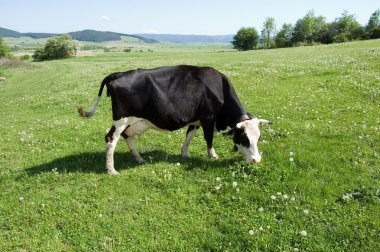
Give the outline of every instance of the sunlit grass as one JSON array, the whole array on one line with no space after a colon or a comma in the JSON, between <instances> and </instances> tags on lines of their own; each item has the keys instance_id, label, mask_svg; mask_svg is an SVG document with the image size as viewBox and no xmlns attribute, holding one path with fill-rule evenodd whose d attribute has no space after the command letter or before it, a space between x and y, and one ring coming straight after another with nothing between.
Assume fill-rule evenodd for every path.
<instances>
[{"instance_id":1,"label":"sunlit grass","mask_svg":"<svg viewBox=\"0 0 380 252\"><path fill-rule=\"evenodd\" d=\"M266 251L336 251L347 250L376 251L380 245L380 185L379 139L380 131L379 103L380 77L380 40L335 45L245 52L220 52L203 50L144 53L139 52L112 54L39 63L32 67L4 68L0 70L8 79L1 85L1 100L0 191L0 247L5 251L23 250L30 251L88 250L93 251L163 251L221 250L234 251L253 250ZM232 141L219 133L215 135L215 148L219 156L218 160L209 160L201 130L190 146L191 159L183 160L180 156L180 150L187 129L172 132L149 131L136 139L137 149L147 162L141 166L131 159L126 143L120 141L116 149L115 162L116 168L121 174L117 177L108 176L105 170L104 135L112 123L110 100L104 96L95 116L87 121L78 117L76 110L77 105L91 106L96 96L101 80L110 72L177 64L191 64L214 67L229 76L245 108L254 115L270 120L273 124L262 128L262 140L259 146L264 162L254 166L247 165L239 154L232 151Z\"/></svg>"}]
</instances>

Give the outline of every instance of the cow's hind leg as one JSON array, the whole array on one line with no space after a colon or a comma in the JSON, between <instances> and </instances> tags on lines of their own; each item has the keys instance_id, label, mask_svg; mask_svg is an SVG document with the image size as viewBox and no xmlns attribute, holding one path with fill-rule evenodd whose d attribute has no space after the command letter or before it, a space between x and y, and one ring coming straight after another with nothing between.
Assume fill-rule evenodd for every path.
<instances>
[{"instance_id":1,"label":"cow's hind leg","mask_svg":"<svg viewBox=\"0 0 380 252\"><path fill-rule=\"evenodd\" d=\"M199 126L191 125L188 128L186 135L186 139L181 149L181 156L184 158L188 158L189 156L189 145L191 141L195 136L197 131L199 128Z\"/></svg>"},{"instance_id":2,"label":"cow's hind leg","mask_svg":"<svg viewBox=\"0 0 380 252\"><path fill-rule=\"evenodd\" d=\"M121 119L122 120L114 121L114 124L109 132L106 136L105 138L106 144L106 166L107 172L111 175L116 175L119 173L115 170L114 165L114 153L116 146L121 134L125 129L126 128L126 124L125 120Z\"/></svg>"},{"instance_id":3,"label":"cow's hind leg","mask_svg":"<svg viewBox=\"0 0 380 252\"><path fill-rule=\"evenodd\" d=\"M141 157L136 148L134 141L134 137L132 136L126 136L128 135L124 132L120 135L122 135L126 142L131 152L131 154L134 160L141 164L145 162L143 158Z\"/></svg>"},{"instance_id":4,"label":"cow's hind leg","mask_svg":"<svg viewBox=\"0 0 380 252\"><path fill-rule=\"evenodd\" d=\"M214 125L216 123L207 121L205 122L201 122L204 133L204 137L206 141L207 144L208 156L213 159L217 159L218 157L218 155L216 153L214 148L213 147L213 143Z\"/></svg>"}]
</instances>

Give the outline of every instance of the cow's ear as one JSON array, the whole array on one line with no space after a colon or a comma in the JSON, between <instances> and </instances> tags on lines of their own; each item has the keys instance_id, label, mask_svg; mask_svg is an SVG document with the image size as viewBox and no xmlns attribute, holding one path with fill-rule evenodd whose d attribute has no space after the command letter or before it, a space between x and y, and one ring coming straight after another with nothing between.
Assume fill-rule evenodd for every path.
<instances>
[{"instance_id":1,"label":"cow's ear","mask_svg":"<svg viewBox=\"0 0 380 252\"><path fill-rule=\"evenodd\" d=\"M260 124L264 124L269 125L267 124L271 124L273 123L269 121L264 119L258 119L259 123Z\"/></svg>"},{"instance_id":2,"label":"cow's ear","mask_svg":"<svg viewBox=\"0 0 380 252\"><path fill-rule=\"evenodd\" d=\"M244 122L241 122L237 124L236 127L238 129L243 129L245 126Z\"/></svg>"}]
</instances>

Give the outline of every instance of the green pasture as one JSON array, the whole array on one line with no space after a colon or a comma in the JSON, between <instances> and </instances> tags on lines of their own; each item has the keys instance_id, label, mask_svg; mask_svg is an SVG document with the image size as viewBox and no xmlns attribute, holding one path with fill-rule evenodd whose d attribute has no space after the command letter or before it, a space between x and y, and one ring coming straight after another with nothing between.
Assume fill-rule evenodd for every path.
<instances>
[{"instance_id":1,"label":"green pasture","mask_svg":"<svg viewBox=\"0 0 380 252\"><path fill-rule=\"evenodd\" d=\"M177 50L168 49L151 52L109 53L91 57L81 57L38 63L27 62L16 64L0 63L0 76L5 76L8 80L0 83L0 192L0 251L379 251L380 245L380 40L331 45L241 52L216 49L212 47ZM191 158L184 160L180 157L180 149L185 137L186 129L173 132L149 131L136 139L137 148L147 163L139 165L132 159L126 143L120 140L115 152L115 166L120 176L108 176L105 169L105 149L104 136L112 124L110 99L104 95L96 114L90 119L79 118L76 110L78 106L91 107L104 77L112 72L177 64L188 64L214 67L230 78L240 99L248 111L256 116L272 121L272 125L262 127L262 138L259 146L263 159L261 164L247 165L241 155L232 151L232 140L215 132L214 145L220 159L211 161L207 156L206 146L201 129L190 146Z\"/></svg>"}]
</instances>

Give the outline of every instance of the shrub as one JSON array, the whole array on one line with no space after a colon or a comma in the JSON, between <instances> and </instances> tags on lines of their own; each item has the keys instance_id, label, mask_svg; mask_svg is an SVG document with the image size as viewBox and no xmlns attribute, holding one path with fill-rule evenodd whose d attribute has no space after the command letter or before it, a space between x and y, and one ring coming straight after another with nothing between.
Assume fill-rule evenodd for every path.
<instances>
[{"instance_id":1,"label":"shrub","mask_svg":"<svg viewBox=\"0 0 380 252\"><path fill-rule=\"evenodd\" d=\"M9 54L10 50L9 46L6 45L2 38L0 38L0 57L7 57Z\"/></svg>"},{"instance_id":2,"label":"shrub","mask_svg":"<svg viewBox=\"0 0 380 252\"><path fill-rule=\"evenodd\" d=\"M257 32L255 28L251 27L253 28L247 27L249 28L241 28L238 32L233 38L232 44L233 44L235 49L242 50L251 50L255 48L257 46L259 37Z\"/></svg>"},{"instance_id":3,"label":"shrub","mask_svg":"<svg viewBox=\"0 0 380 252\"><path fill-rule=\"evenodd\" d=\"M370 36L371 39L376 39L380 38L380 26L376 27L372 29L372 34Z\"/></svg>"},{"instance_id":4,"label":"shrub","mask_svg":"<svg viewBox=\"0 0 380 252\"><path fill-rule=\"evenodd\" d=\"M133 50L130 48L126 48L122 51L125 52L131 52Z\"/></svg>"},{"instance_id":5,"label":"shrub","mask_svg":"<svg viewBox=\"0 0 380 252\"><path fill-rule=\"evenodd\" d=\"M30 55L26 55L28 54L22 56L21 55L20 60L29 60L30 59Z\"/></svg>"},{"instance_id":6,"label":"shrub","mask_svg":"<svg viewBox=\"0 0 380 252\"><path fill-rule=\"evenodd\" d=\"M75 56L77 51L77 48L75 43L69 35L63 35L48 39L48 40L44 47L41 47L37 48L33 56L34 60L37 61L49 60L66 58Z\"/></svg>"}]
</instances>

